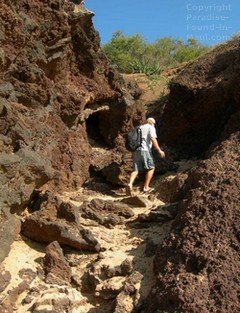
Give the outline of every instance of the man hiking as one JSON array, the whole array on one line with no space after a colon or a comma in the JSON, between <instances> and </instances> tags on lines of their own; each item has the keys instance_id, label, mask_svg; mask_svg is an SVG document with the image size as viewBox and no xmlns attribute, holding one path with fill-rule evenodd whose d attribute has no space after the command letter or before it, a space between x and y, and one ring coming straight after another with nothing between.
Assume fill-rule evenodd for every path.
<instances>
[{"instance_id":1,"label":"man hiking","mask_svg":"<svg viewBox=\"0 0 240 313\"><path fill-rule=\"evenodd\" d=\"M138 175L139 171L147 171L145 178L145 184L144 182L143 192L150 192L154 190L149 186L155 170L155 166L151 150L153 146L158 153L161 158L165 157L164 151L160 148L158 144L156 131L155 126L155 118L148 118L146 123L140 126L142 137L141 146L133 152L133 171L130 176L130 180L128 186L127 184L126 191L127 195L131 195L133 184L135 180Z\"/></svg>"}]
</instances>

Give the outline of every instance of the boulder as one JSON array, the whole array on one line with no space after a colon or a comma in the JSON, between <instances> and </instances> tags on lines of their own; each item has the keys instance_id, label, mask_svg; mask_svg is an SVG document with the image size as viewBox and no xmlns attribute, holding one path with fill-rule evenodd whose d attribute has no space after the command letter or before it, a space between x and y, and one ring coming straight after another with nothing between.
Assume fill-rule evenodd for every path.
<instances>
[{"instance_id":1,"label":"boulder","mask_svg":"<svg viewBox=\"0 0 240 313\"><path fill-rule=\"evenodd\" d=\"M24 268L20 270L18 274L21 279L25 281L30 285L37 276L37 273L31 269L29 268Z\"/></svg>"},{"instance_id":2,"label":"boulder","mask_svg":"<svg viewBox=\"0 0 240 313\"><path fill-rule=\"evenodd\" d=\"M154 222L159 223L163 223L168 222L174 219L176 216L178 212L179 207L179 203L178 202L176 203L169 204L167 205L163 205L159 206L152 210L147 214L139 214L139 215L136 221L142 223L150 223Z\"/></svg>"},{"instance_id":3,"label":"boulder","mask_svg":"<svg viewBox=\"0 0 240 313\"><path fill-rule=\"evenodd\" d=\"M10 246L20 232L21 226L21 222L18 214L23 210L30 198L35 188L39 188L42 186L54 176L54 171L48 161L44 158L40 158L38 154L25 148L22 148L16 154L4 152L0 153L0 239L2 247L0 253L0 262L2 262L9 252Z\"/></svg>"},{"instance_id":4,"label":"boulder","mask_svg":"<svg viewBox=\"0 0 240 313\"><path fill-rule=\"evenodd\" d=\"M140 293L140 289L141 281L143 277L139 272L135 271L127 278L127 279L124 283L123 289L118 295L116 298L115 303L115 307L113 311L115 313L130 312L134 310L139 308Z\"/></svg>"},{"instance_id":5,"label":"boulder","mask_svg":"<svg viewBox=\"0 0 240 313\"><path fill-rule=\"evenodd\" d=\"M176 175L170 175L163 179L158 181L156 187L155 185L155 189L157 192L157 196L164 202L168 203L177 202L181 200L184 196L184 185L188 177L188 173L180 173Z\"/></svg>"},{"instance_id":6,"label":"boulder","mask_svg":"<svg viewBox=\"0 0 240 313\"><path fill-rule=\"evenodd\" d=\"M0 256L0 263L3 261L10 251L10 247L13 242L17 237L20 232L21 228L21 222L20 218L13 214L11 214L9 208L1 208L0 211L0 239L1 243Z\"/></svg>"},{"instance_id":7,"label":"boulder","mask_svg":"<svg viewBox=\"0 0 240 313\"><path fill-rule=\"evenodd\" d=\"M70 226L60 222L54 221L49 221L45 219L39 217L38 214L33 214L25 220L22 225L22 233L27 237L38 242L49 243L54 241L58 241L60 245L65 246L69 246L79 250L100 251L100 245L91 233L90 231L82 227L77 230Z\"/></svg>"},{"instance_id":8,"label":"boulder","mask_svg":"<svg viewBox=\"0 0 240 313\"><path fill-rule=\"evenodd\" d=\"M70 203L64 202L58 196L53 193L47 191L43 193L35 193L29 206L29 211L34 212L27 217L22 224L22 233L27 237L38 242L50 243L56 241L61 245L66 245L81 250L100 251L100 245L89 230L80 225L81 222L79 213L76 207Z\"/></svg>"},{"instance_id":9,"label":"boulder","mask_svg":"<svg viewBox=\"0 0 240 313\"><path fill-rule=\"evenodd\" d=\"M126 276L131 274L133 270L133 263L131 259L125 259L120 265L112 268L113 267L109 267L105 269L106 276L110 278L116 276Z\"/></svg>"},{"instance_id":10,"label":"boulder","mask_svg":"<svg viewBox=\"0 0 240 313\"><path fill-rule=\"evenodd\" d=\"M0 306L0 311L3 312L7 312L12 313L17 306L17 302L22 295L28 290L30 286L29 285L26 281L22 281L15 286L8 290L7 295L1 299Z\"/></svg>"},{"instance_id":11,"label":"boulder","mask_svg":"<svg viewBox=\"0 0 240 313\"><path fill-rule=\"evenodd\" d=\"M1 181L0 194L1 202L8 206L14 212L19 212L29 200L31 195L35 188L39 188L51 179L52 179L54 175L54 171L49 163L46 159L42 158L35 152L25 148L19 150L16 154L0 153L0 177ZM6 186L8 186L8 192L6 192Z\"/></svg>"},{"instance_id":12,"label":"boulder","mask_svg":"<svg viewBox=\"0 0 240 313\"><path fill-rule=\"evenodd\" d=\"M144 197L142 196L132 196L134 197L130 197L124 198L120 201L123 203L124 203L128 204L134 207L147 207L149 204L148 200Z\"/></svg>"},{"instance_id":13,"label":"boulder","mask_svg":"<svg viewBox=\"0 0 240 313\"><path fill-rule=\"evenodd\" d=\"M52 284L70 284L71 280L71 269L63 254L63 252L58 242L56 241L55 241L51 243L46 247L46 254L44 257L42 262L44 271L46 276L46 282Z\"/></svg>"},{"instance_id":14,"label":"boulder","mask_svg":"<svg viewBox=\"0 0 240 313\"><path fill-rule=\"evenodd\" d=\"M116 298L118 294L122 291L124 282L124 278L122 277L113 277L113 278L105 280L98 285L97 286L94 294L95 296L105 300L112 300Z\"/></svg>"},{"instance_id":15,"label":"boulder","mask_svg":"<svg viewBox=\"0 0 240 313\"><path fill-rule=\"evenodd\" d=\"M133 211L125 204L119 201L114 201L116 202L109 200L105 201L101 199L93 199L92 201L83 203L81 207L80 206L81 215L83 218L87 218L95 221L98 223L107 227L112 227L112 226L124 223L125 220L128 219L134 215Z\"/></svg>"}]
</instances>

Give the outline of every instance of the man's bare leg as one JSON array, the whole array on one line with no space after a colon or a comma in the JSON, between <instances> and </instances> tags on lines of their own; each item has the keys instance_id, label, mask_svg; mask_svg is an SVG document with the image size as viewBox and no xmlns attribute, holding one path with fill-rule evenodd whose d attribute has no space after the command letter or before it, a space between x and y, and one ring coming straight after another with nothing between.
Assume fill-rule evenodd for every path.
<instances>
[{"instance_id":1,"label":"man's bare leg","mask_svg":"<svg viewBox=\"0 0 240 313\"><path fill-rule=\"evenodd\" d=\"M130 180L128 185L132 188L134 182L138 175L138 171L133 171L130 176Z\"/></svg>"},{"instance_id":2,"label":"man's bare leg","mask_svg":"<svg viewBox=\"0 0 240 313\"><path fill-rule=\"evenodd\" d=\"M128 186L127 184L126 192L127 190L127 195L131 195L131 191L132 191L133 184L135 180L138 175L138 171L133 171L130 176L130 180Z\"/></svg>"},{"instance_id":3,"label":"man's bare leg","mask_svg":"<svg viewBox=\"0 0 240 313\"><path fill-rule=\"evenodd\" d=\"M155 168L148 170L145 177L144 189L145 191L149 190L150 186L149 188L149 185L152 179L155 169Z\"/></svg>"}]
</instances>

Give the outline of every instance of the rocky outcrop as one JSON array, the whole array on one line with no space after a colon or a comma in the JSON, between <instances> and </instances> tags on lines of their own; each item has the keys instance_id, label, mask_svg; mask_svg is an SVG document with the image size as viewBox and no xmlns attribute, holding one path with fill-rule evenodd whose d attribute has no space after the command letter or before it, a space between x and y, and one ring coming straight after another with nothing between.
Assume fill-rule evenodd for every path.
<instances>
[{"instance_id":1,"label":"rocky outcrop","mask_svg":"<svg viewBox=\"0 0 240 313\"><path fill-rule=\"evenodd\" d=\"M179 173L179 174L166 177L158 181L156 186L155 188L160 199L165 202L168 203L176 202L180 200L184 197L185 193L184 189L186 180L188 178L188 174L186 172L184 173Z\"/></svg>"},{"instance_id":2,"label":"rocky outcrop","mask_svg":"<svg viewBox=\"0 0 240 313\"><path fill-rule=\"evenodd\" d=\"M25 236L38 242L49 243L56 241L63 246L69 246L79 250L100 251L100 245L97 240L92 234L91 231L82 226L81 225L81 219L76 207L68 203L63 202L59 197L49 192L37 196L30 206L33 213L26 217L22 225L22 232Z\"/></svg>"},{"instance_id":3,"label":"rocky outcrop","mask_svg":"<svg viewBox=\"0 0 240 313\"><path fill-rule=\"evenodd\" d=\"M13 214L9 213L9 208L5 207L7 208L1 208L0 213L0 226L1 224L0 231L1 244L0 257L0 262L2 262L8 254L10 250L10 247L12 243L17 237L21 229L21 222L19 218Z\"/></svg>"},{"instance_id":4,"label":"rocky outcrop","mask_svg":"<svg viewBox=\"0 0 240 313\"><path fill-rule=\"evenodd\" d=\"M147 207L149 204L148 200L145 197L141 196L130 196L132 197L127 197L122 199L121 202L128 204L134 207Z\"/></svg>"},{"instance_id":5,"label":"rocky outcrop","mask_svg":"<svg viewBox=\"0 0 240 313\"><path fill-rule=\"evenodd\" d=\"M68 285L71 281L71 269L63 254L63 252L57 241L54 241L46 247L46 254L43 259L43 262L42 260L44 270L46 277L46 282L50 284L58 284L63 285L67 283Z\"/></svg>"},{"instance_id":6,"label":"rocky outcrop","mask_svg":"<svg viewBox=\"0 0 240 313\"><path fill-rule=\"evenodd\" d=\"M137 221L141 223L147 223L151 222L156 223L165 223L175 219L176 215L177 215L179 207L179 203L171 203L173 204L163 205L159 206L154 209L148 214L140 214L138 217Z\"/></svg>"},{"instance_id":7,"label":"rocky outcrop","mask_svg":"<svg viewBox=\"0 0 240 313\"><path fill-rule=\"evenodd\" d=\"M133 272L128 278L125 282L121 292L117 295L115 307L113 312L116 313L136 311L139 311L139 307L138 305L140 297L140 293L139 292L138 287L142 280L143 276L141 273L137 272Z\"/></svg>"},{"instance_id":8,"label":"rocky outcrop","mask_svg":"<svg viewBox=\"0 0 240 313\"><path fill-rule=\"evenodd\" d=\"M121 202L115 202L111 200L107 201L100 199L94 199L90 202L85 202L80 208L81 216L94 221L101 225L110 228L119 224L123 224L126 218L127 220L134 215L133 211L125 204Z\"/></svg>"},{"instance_id":9,"label":"rocky outcrop","mask_svg":"<svg viewBox=\"0 0 240 313\"><path fill-rule=\"evenodd\" d=\"M240 80L239 71L239 60L240 56L239 51L240 39L238 35L236 38L211 50L204 55L198 58L198 60L189 64L171 81L170 88L170 96L164 112L159 130L161 142L175 149L179 155L191 156L203 154L211 144L218 139L226 124L230 117L239 110L239 105L240 97L238 85Z\"/></svg>"},{"instance_id":10,"label":"rocky outcrop","mask_svg":"<svg viewBox=\"0 0 240 313\"><path fill-rule=\"evenodd\" d=\"M128 87L121 84L118 74L111 68L99 45L99 38L92 25L92 13L81 6L81 0L75 2L59 0L50 3L37 0L33 3L27 0L22 0L10 5L8 1L1 2L1 37L2 65L0 86L1 106L1 134L2 150L15 153L22 148L26 147L38 154L43 159L47 159L58 172L58 176L54 180L54 184L65 189L80 186L88 176L91 147L88 139L88 135L94 139L112 147L119 143L121 135L131 125L133 120L140 120L143 111L141 107L134 107L134 96L138 96L137 91L131 95L128 91ZM96 131L100 138L95 138Z\"/></svg>"},{"instance_id":11,"label":"rocky outcrop","mask_svg":"<svg viewBox=\"0 0 240 313\"><path fill-rule=\"evenodd\" d=\"M24 148L15 153L5 153L7 152L0 153L0 179L1 183L0 188L0 236L1 242L0 261L1 263L9 252L10 246L19 233L21 228L21 222L17 214L21 212L29 200L35 188L38 188L51 179L54 175L54 171L49 162L44 159L41 159L39 155L33 151Z\"/></svg>"},{"instance_id":12,"label":"rocky outcrop","mask_svg":"<svg viewBox=\"0 0 240 313\"><path fill-rule=\"evenodd\" d=\"M178 136L182 141L175 141L174 147L180 152L180 142L187 153L200 153L206 149L212 141L218 138L207 152L205 160L201 162L190 172L182 190L179 212L173 224L172 233L158 249L155 259L155 272L157 276L157 282L143 311L148 312L239 312L240 259L239 254L240 245L239 230L240 177L239 173L240 111L240 101L237 86L239 79L239 72L236 61L240 54L239 37L216 48L187 67L173 83L169 105L166 109L165 118L165 125L169 125L173 132L169 142ZM179 114L175 116L172 110L179 110ZM189 124L182 123L188 116ZM172 99L180 98L178 105ZM193 124L195 120L195 129Z\"/></svg>"},{"instance_id":13,"label":"rocky outcrop","mask_svg":"<svg viewBox=\"0 0 240 313\"><path fill-rule=\"evenodd\" d=\"M37 214L33 214L31 217L27 218L23 224L22 229L22 233L27 237L38 242L49 243L53 241L58 241L61 245L65 246L69 246L79 250L100 251L100 245L95 237L91 233L91 232L83 227L76 227L68 225L63 222L53 221L48 221L45 219L40 218Z\"/></svg>"},{"instance_id":14,"label":"rocky outcrop","mask_svg":"<svg viewBox=\"0 0 240 313\"><path fill-rule=\"evenodd\" d=\"M99 37L92 24L93 13L84 8L82 0L73 1L55 0L51 1L27 0L12 1L2 0L0 6L0 179L0 208L1 216L7 216L3 210L16 214L20 213L29 201L34 190L48 183L48 188L60 191L80 187L89 177L89 168L91 164L93 146L100 145L104 148L115 149L115 153L109 158L103 166L108 166L119 152L117 148L122 145L124 133L136 122L140 121L144 115L142 107L134 105L134 99L140 95L137 87L129 93L129 87L121 81L117 72L110 67L107 59L100 48ZM9 232L0 239L1 243L9 241L8 246L14 238ZM1 223L0 233L5 234L6 224ZM6 248L3 257L7 254Z\"/></svg>"},{"instance_id":15,"label":"rocky outcrop","mask_svg":"<svg viewBox=\"0 0 240 313\"><path fill-rule=\"evenodd\" d=\"M22 148L16 154L0 153L1 184L0 191L1 206L10 208L12 213L19 213L24 207L28 202L35 188L39 188L47 182L54 177L54 171L51 166L49 162L42 158L35 152L25 148Z\"/></svg>"}]
</instances>

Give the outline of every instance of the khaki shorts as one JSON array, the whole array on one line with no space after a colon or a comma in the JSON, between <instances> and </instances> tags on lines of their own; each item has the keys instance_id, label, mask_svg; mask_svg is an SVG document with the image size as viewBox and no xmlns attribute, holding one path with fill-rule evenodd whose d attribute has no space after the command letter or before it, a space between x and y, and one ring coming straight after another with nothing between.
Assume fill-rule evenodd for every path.
<instances>
[{"instance_id":1,"label":"khaki shorts","mask_svg":"<svg viewBox=\"0 0 240 313\"><path fill-rule=\"evenodd\" d=\"M155 168L155 164L153 158L152 153L148 151L137 150L133 152L133 170L136 171L140 171L149 170Z\"/></svg>"}]
</instances>

